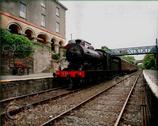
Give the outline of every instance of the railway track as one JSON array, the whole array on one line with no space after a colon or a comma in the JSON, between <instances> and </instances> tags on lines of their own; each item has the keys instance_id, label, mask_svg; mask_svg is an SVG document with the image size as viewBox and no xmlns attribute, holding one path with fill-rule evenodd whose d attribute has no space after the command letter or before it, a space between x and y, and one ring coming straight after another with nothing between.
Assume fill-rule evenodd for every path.
<instances>
[{"instance_id":1,"label":"railway track","mask_svg":"<svg viewBox=\"0 0 158 126\"><path fill-rule=\"evenodd\" d=\"M89 107L94 105L91 104L90 106L86 107L83 107L88 103L99 97L101 94L105 93L111 89L112 91L118 83L116 84L115 84L107 88L92 96L78 104L71 108L58 115L53 118L52 118L41 125L42 126L46 126L53 125L58 126L63 125L77 125L72 123L71 124L71 119L70 122L70 123L62 121L57 121L63 118L68 117L66 116L72 114L74 116L75 115L75 116L79 114L80 117L81 115L81 113L75 114L71 112L73 111L82 108L82 112L88 111L86 110L89 109L90 111L94 109L93 108ZM132 88L128 91L129 93L125 101L116 121L114 125L114 122L113 121L108 124L105 125L109 125L107 126L112 125L118 126L120 122L121 118L127 104L129 99L136 84L140 75L140 72L137 78L136 76L136 78L133 85L132 84ZM79 120L79 124L76 124L79 125L87 125L85 124L81 124ZM86 123L90 125L95 125L95 124L90 124L90 122ZM93 115L97 114L97 112L95 113L94 111ZM116 117L109 117L114 119ZM94 120L91 117L89 118L92 120ZM115 113L114 115L116 116L117 114ZM99 110L102 111L102 110L103 109ZM83 117L86 118L86 117L87 116ZM97 125L99 124L96 124L96 126ZM103 125L102 123L101 125Z\"/></svg>"},{"instance_id":2,"label":"railway track","mask_svg":"<svg viewBox=\"0 0 158 126\"><path fill-rule=\"evenodd\" d=\"M8 98L0 100L0 104L5 104L3 103L11 102L11 101L20 99L33 96L38 95L52 91L59 89L60 88L52 88L54 89L50 89L42 91L41 91L34 93L23 95L15 97Z\"/></svg>"},{"instance_id":3,"label":"railway track","mask_svg":"<svg viewBox=\"0 0 158 126\"><path fill-rule=\"evenodd\" d=\"M8 115L13 115L25 110L26 109L30 109L28 108L34 107L40 104L44 104L45 103L50 101L48 100L54 100L61 97L68 95L76 91L79 91L77 90L69 91L65 89L57 88L53 89L51 89L35 93L31 94L24 95L20 96L7 99L2 100L0 101L1 105L5 108L2 110L1 111L1 117L5 117L3 116L10 114ZM10 110L6 110L9 108L7 107L13 107L11 106L16 106L16 108Z\"/></svg>"},{"instance_id":4,"label":"railway track","mask_svg":"<svg viewBox=\"0 0 158 126\"><path fill-rule=\"evenodd\" d=\"M0 100L0 105L1 103L2 108L4 108L10 104L13 103L21 105L20 104L22 103L24 106L25 102L30 101L31 98L39 98L41 96L46 94L47 93L55 92L56 91L60 89L61 88L52 88L54 89L50 89L37 92L29 94L19 96L13 97L8 98ZM0 112L1 113L5 110L2 109ZM20 102L21 102L21 103L17 103Z\"/></svg>"},{"instance_id":5,"label":"railway track","mask_svg":"<svg viewBox=\"0 0 158 126\"><path fill-rule=\"evenodd\" d=\"M26 124L30 122L30 124L35 125L40 125L44 122L47 122L42 125L50 125L49 122L50 120L50 123L53 122L52 119L53 118L56 120L64 115L64 113L66 114L75 109L85 104L87 99L93 99L101 94L107 90L108 90L120 83L132 76L135 74L131 74L131 75L126 77L126 78L120 80L116 83L114 84L110 82L109 83L111 84L99 85L95 86L89 89L86 89L78 91L71 91L73 92L66 94L68 95L63 95L63 97L59 96L58 95L56 99L52 98L48 100L46 100L47 102L41 100L40 102L36 102L35 105L32 104L33 107L31 109L25 110L22 108L15 109L11 111L9 111L9 114L13 115L16 114L14 118L19 120L6 120L3 122L7 125L12 125L12 123L16 125L28 125ZM35 114L36 112L36 120L38 120L40 121L35 123L35 122L33 117L29 118L29 121L28 118L30 113ZM79 96L78 100L77 97L74 102L72 99L71 101L71 99ZM36 107L34 106L40 105L40 107ZM89 97L85 97L86 94ZM48 110L47 110L49 107L49 113ZM76 106L77 104L78 106L78 107ZM51 119L51 120L48 119L52 118ZM64 100L67 99L66 101ZM41 104L44 103L46 104ZM48 111L45 111L46 110ZM21 112L22 111L24 112ZM18 113L20 114L17 114ZM52 114L53 113L55 114ZM19 118L21 119L18 119Z\"/></svg>"},{"instance_id":6,"label":"railway track","mask_svg":"<svg viewBox=\"0 0 158 126\"><path fill-rule=\"evenodd\" d=\"M119 126L119 125L121 121L121 117L122 119L123 114L125 111L125 109L133 92L134 89L140 76L140 73L134 82L132 88L131 88L129 93L124 103L122 108L116 121L114 125L115 126Z\"/></svg>"},{"instance_id":7,"label":"railway track","mask_svg":"<svg viewBox=\"0 0 158 126\"><path fill-rule=\"evenodd\" d=\"M144 84L143 80L143 76L142 74L139 80L138 78L138 84L137 84L135 89L134 89L132 94L130 98L128 103L127 104L123 114L122 115L120 119L120 123L119 124L120 126L127 125L135 125L150 126L150 121L151 117L150 110L148 103L148 99L146 87L147 85Z\"/></svg>"}]
</instances>

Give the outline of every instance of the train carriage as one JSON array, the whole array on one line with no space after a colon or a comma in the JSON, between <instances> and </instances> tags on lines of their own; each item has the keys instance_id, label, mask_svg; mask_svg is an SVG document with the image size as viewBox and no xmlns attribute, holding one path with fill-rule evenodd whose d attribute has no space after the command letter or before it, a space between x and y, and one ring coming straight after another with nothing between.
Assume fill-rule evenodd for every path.
<instances>
[{"instance_id":1,"label":"train carriage","mask_svg":"<svg viewBox=\"0 0 158 126\"><path fill-rule=\"evenodd\" d=\"M136 65L132 64L125 60L121 59L121 64L122 68L121 68L123 73L129 73L137 71L137 69L138 69Z\"/></svg>"}]
</instances>

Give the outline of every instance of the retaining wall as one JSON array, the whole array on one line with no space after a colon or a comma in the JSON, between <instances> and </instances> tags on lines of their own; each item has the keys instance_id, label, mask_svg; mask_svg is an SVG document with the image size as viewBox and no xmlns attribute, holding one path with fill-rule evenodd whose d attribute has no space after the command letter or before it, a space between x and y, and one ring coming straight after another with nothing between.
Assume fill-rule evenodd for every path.
<instances>
[{"instance_id":1,"label":"retaining wall","mask_svg":"<svg viewBox=\"0 0 158 126\"><path fill-rule=\"evenodd\" d=\"M49 89L54 87L53 82L53 78L42 78L38 79L34 79L20 80L1 82L0 83L0 99L4 99L6 98L18 96L28 94L33 93L44 90Z\"/></svg>"}]
</instances>

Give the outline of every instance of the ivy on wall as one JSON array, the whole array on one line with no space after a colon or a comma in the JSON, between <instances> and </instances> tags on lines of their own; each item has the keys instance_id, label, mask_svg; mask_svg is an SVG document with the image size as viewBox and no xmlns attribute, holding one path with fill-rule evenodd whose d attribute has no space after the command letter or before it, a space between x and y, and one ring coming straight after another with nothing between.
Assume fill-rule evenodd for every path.
<instances>
[{"instance_id":1,"label":"ivy on wall","mask_svg":"<svg viewBox=\"0 0 158 126\"><path fill-rule=\"evenodd\" d=\"M33 52L33 50L32 45L33 47L32 41L31 41L27 38L21 35L13 34L8 31L1 28L0 29L0 38L1 42L0 40L1 47L0 45L1 53L4 54L12 53L15 57L20 58L24 58L30 56Z\"/></svg>"},{"instance_id":2,"label":"ivy on wall","mask_svg":"<svg viewBox=\"0 0 158 126\"><path fill-rule=\"evenodd\" d=\"M52 54L52 59L59 60L60 58L60 54Z\"/></svg>"},{"instance_id":3,"label":"ivy on wall","mask_svg":"<svg viewBox=\"0 0 158 126\"><path fill-rule=\"evenodd\" d=\"M35 49L33 50L41 48L45 48L51 53L52 52L51 47L45 45L44 47L43 43L35 42L34 43L33 48Z\"/></svg>"}]
</instances>

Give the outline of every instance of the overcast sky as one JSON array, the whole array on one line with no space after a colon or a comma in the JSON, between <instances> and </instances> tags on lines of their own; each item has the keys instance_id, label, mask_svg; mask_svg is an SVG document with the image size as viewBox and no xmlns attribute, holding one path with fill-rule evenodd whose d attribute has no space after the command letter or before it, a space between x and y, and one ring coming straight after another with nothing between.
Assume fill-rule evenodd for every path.
<instances>
[{"instance_id":1,"label":"overcast sky","mask_svg":"<svg viewBox=\"0 0 158 126\"><path fill-rule=\"evenodd\" d=\"M66 40L71 40L71 33L73 39L80 38L85 40L91 43L95 48L99 48L102 46L106 46L110 48L122 48L127 47L146 46L155 44L155 40L158 36L158 1L102 1L59 1L68 8L66 15Z\"/></svg>"}]
</instances>

